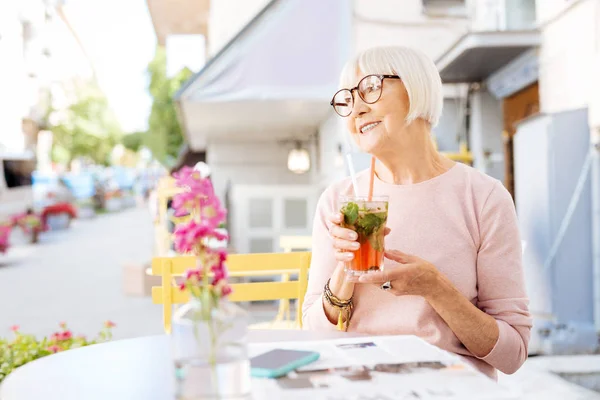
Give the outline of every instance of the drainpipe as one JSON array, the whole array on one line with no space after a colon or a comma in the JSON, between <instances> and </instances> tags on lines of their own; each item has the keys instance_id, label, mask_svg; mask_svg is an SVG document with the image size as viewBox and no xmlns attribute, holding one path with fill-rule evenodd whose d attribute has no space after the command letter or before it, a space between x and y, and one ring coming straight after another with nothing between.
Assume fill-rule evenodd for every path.
<instances>
[{"instance_id":1,"label":"drainpipe","mask_svg":"<svg viewBox=\"0 0 600 400\"><path fill-rule=\"evenodd\" d=\"M590 136L590 143L592 155L591 174L592 229L593 284L594 297L593 301L594 319L596 331L600 334L600 96L596 93L591 99L591 103L589 108ZM597 35L600 35L600 0L597 0L595 7L595 40L594 45L596 67L600 67L600 40ZM600 79L596 76L596 84L592 86L597 88L600 83Z\"/></svg>"},{"instance_id":2,"label":"drainpipe","mask_svg":"<svg viewBox=\"0 0 600 400\"><path fill-rule=\"evenodd\" d=\"M592 241L594 296L594 318L596 330L600 335L600 127L596 127L592 129L591 135L593 156L591 168L592 221Z\"/></svg>"}]
</instances>

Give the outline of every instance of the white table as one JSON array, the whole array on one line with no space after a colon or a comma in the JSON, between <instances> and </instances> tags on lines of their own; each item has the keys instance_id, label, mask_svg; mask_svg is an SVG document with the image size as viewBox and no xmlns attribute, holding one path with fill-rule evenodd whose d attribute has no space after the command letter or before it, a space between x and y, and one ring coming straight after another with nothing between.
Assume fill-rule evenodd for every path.
<instances>
[{"instance_id":1,"label":"white table","mask_svg":"<svg viewBox=\"0 0 600 400\"><path fill-rule=\"evenodd\" d=\"M116 341L75 349L45 357L27 364L11 373L0 386L0 400L167 400L174 399L174 384L169 337L162 335ZM315 332L296 330L250 330L248 339L250 343L270 343L286 341L312 341L342 338L355 338L363 335L340 332ZM463 375L460 371L448 378L464 387L472 388L477 393L497 388L496 384L483 375L475 372L465 370ZM402 353L410 347L414 352L422 344L424 352L427 346L434 347L413 336L412 344L399 349L397 353ZM400 382L406 384L411 377L406 375L394 379L393 387L405 387ZM302 393L290 394L289 398L306 397ZM500 396L493 399L510 399L515 398L510 396ZM368 342L378 338L366 337ZM401 337L403 342L410 337ZM485 397L475 396L478 400Z\"/></svg>"},{"instance_id":2,"label":"white table","mask_svg":"<svg viewBox=\"0 0 600 400\"><path fill-rule=\"evenodd\" d=\"M114 341L66 351L42 358L27 364L12 372L0 386L0 400L173 400L174 387L171 377L170 345L168 335L145 337ZM250 343L308 340L319 340L333 338L358 336L340 332L315 332L296 330L250 330L248 339Z\"/></svg>"}]
</instances>

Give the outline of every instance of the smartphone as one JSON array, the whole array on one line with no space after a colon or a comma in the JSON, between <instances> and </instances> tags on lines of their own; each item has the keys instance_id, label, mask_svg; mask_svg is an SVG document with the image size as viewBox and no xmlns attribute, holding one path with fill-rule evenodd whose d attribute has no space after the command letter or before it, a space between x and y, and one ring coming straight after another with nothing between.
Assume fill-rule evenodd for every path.
<instances>
[{"instance_id":1,"label":"smartphone","mask_svg":"<svg viewBox=\"0 0 600 400\"><path fill-rule=\"evenodd\" d=\"M251 373L252 377L271 378L276 378L284 375L300 367L315 361L319 359L319 353L310 351L304 351L280 349L275 349L261 354L250 359Z\"/></svg>"}]
</instances>

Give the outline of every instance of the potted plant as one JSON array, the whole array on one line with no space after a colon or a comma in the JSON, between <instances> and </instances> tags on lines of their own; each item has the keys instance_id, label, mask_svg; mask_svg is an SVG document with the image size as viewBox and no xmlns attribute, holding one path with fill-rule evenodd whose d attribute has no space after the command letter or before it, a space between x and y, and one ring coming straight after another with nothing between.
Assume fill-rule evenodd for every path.
<instances>
[{"instance_id":1,"label":"potted plant","mask_svg":"<svg viewBox=\"0 0 600 400\"><path fill-rule=\"evenodd\" d=\"M13 226L19 226L25 235L29 236L31 245L39 242L39 234L47 229L42 220L38 215L34 213L32 209L28 209L25 214L19 214L13 217Z\"/></svg>"},{"instance_id":2,"label":"potted plant","mask_svg":"<svg viewBox=\"0 0 600 400\"><path fill-rule=\"evenodd\" d=\"M174 197L172 205L176 216L191 214L193 218L176 226L174 244L179 253L194 254L197 265L191 265L180 286L180 290L189 292L190 301L175 312L173 319L172 336L178 396L185 398L240 398L250 393L250 380L246 340L248 316L241 308L228 300L231 289L225 264L227 257L227 249L216 245L228 237L219 231L220 224L224 221L226 213L215 193L210 179L197 170L186 167L174 174L177 186L187 189ZM233 376L237 378L235 382L226 379Z\"/></svg>"},{"instance_id":3,"label":"potted plant","mask_svg":"<svg viewBox=\"0 0 600 400\"><path fill-rule=\"evenodd\" d=\"M9 239L10 241L10 234L12 229L12 225L10 224L4 223L0 223L0 253L6 253L6 252L10 246Z\"/></svg>"},{"instance_id":4,"label":"potted plant","mask_svg":"<svg viewBox=\"0 0 600 400\"><path fill-rule=\"evenodd\" d=\"M9 339L0 337L0 377L0 382L13 370L27 363L46 356L59 352L107 341L112 338L112 330L116 325L110 321L106 321L96 338L90 340L82 335L75 336L68 328L65 322L59 324L61 330L54 333L49 337L37 338L33 335L21 333L19 326L12 326L13 338Z\"/></svg>"}]
</instances>

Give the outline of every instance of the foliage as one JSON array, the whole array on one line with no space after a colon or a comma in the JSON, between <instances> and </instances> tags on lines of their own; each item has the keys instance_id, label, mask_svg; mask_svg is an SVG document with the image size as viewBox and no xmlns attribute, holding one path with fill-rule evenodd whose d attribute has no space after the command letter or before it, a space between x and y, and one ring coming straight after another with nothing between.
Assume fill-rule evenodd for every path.
<instances>
[{"instance_id":1,"label":"foliage","mask_svg":"<svg viewBox=\"0 0 600 400\"><path fill-rule=\"evenodd\" d=\"M144 143L147 132L135 132L133 133L127 134L122 137L122 143L126 149L136 152L140 150L140 149Z\"/></svg>"},{"instance_id":2,"label":"foliage","mask_svg":"<svg viewBox=\"0 0 600 400\"><path fill-rule=\"evenodd\" d=\"M53 141L52 158L54 162L69 163L74 159L80 157L89 159L98 164L109 165L111 151L116 144L120 142L122 133L120 126L114 114L110 108L107 99L98 87L94 84L89 83L78 87L75 94L75 100L65 111L60 113L60 122L50 128L53 133Z\"/></svg>"},{"instance_id":3,"label":"foliage","mask_svg":"<svg viewBox=\"0 0 600 400\"><path fill-rule=\"evenodd\" d=\"M21 333L18 326L13 326L11 329L15 335L12 340L0 338L0 382L13 370L27 363L54 353L82 347L110 340L112 337L111 329L116 325L110 321L106 321L102 329L95 339L89 340L84 336L74 336L65 323L60 324L61 330L52 334L49 338L45 337L39 340L33 335Z\"/></svg>"},{"instance_id":4,"label":"foliage","mask_svg":"<svg viewBox=\"0 0 600 400\"><path fill-rule=\"evenodd\" d=\"M191 77L192 73L189 69L185 68L173 77L167 77L166 68L166 52L163 47L157 46L154 58L149 64L147 70L150 78L149 91L153 99L148 126L148 133L145 138L144 145L150 149L156 159L164 165L170 166L177 156L184 141L181 127L179 123L173 97L185 82Z\"/></svg>"}]
</instances>

